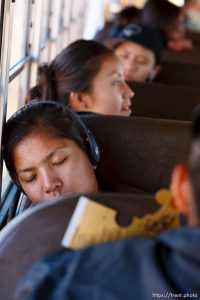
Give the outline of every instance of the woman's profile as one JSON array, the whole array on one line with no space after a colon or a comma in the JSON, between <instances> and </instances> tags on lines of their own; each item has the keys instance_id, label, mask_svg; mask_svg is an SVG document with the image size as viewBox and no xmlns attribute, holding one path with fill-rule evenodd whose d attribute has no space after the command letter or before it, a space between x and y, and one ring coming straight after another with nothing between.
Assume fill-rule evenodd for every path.
<instances>
[{"instance_id":1,"label":"woman's profile","mask_svg":"<svg viewBox=\"0 0 200 300\"><path fill-rule=\"evenodd\" d=\"M46 100L56 100L69 107L76 112L92 112L107 115L115 115L128 116L132 113L131 108L131 99L134 94L132 90L127 85L124 78L124 68L121 61L112 50L97 41L77 40L64 49L53 61L50 65L46 64L40 66L38 70L38 85L31 89L28 94L26 100L28 102L35 98Z\"/></svg>"}]
</instances>

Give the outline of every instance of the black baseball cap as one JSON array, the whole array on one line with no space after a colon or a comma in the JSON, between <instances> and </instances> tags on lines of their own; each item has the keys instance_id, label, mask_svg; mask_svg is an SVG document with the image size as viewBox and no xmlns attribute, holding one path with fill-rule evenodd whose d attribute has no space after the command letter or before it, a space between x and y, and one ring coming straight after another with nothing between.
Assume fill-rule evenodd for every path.
<instances>
[{"instance_id":1,"label":"black baseball cap","mask_svg":"<svg viewBox=\"0 0 200 300\"><path fill-rule=\"evenodd\" d=\"M145 25L139 24L130 24L125 26L118 28L118 30L113 30L113 35L112 33L109 37L109 41L107 41L107 45L113 48L114 49L116 49L119 44L120 46L120 42L127 41L131 41L140 45L154 52L156 58L156 62L159 63L160 61L161 53L164 47L164 40L161 35L158 31L149 27Z\"/></svg>"}]
</instances>

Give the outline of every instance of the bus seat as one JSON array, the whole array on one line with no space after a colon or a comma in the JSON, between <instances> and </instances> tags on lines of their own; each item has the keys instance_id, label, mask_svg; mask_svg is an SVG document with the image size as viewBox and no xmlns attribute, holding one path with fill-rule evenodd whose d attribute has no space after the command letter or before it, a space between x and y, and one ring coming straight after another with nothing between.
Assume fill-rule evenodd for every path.
<instances>
[{"instance_id":1,"label":"bus seat","mask_svg":"<svg viewBox=\"0 0 200 300\"><path fill-rule=\"evenodd\" d=\"M84 117L84 121L94 134L96 140L100 147L101 153L101 161L97 168L97 173L99 177L110 184L113 191L127 192L134 192L139 191L143 193L155 193L158 189L169 186L170 182L171 173L175 164L186 159L189 146L189 141L190 137L189 130L190 122L133 117L95 116Z\"/></svg>"},{"instance_id":2,"label":"bus seat","mask_svg":"<svg viewBox=\"0 0 200 300\"><path fill-rule=\"evenodd\" d=\"M168 62L164 62L163 61L161 70L155 80L156 82L160 82L164 83L177 85L196 86L200 86L200 68L198 64L197 65L177 63Z\"/></svg>"},{"instance_id":3,"label":"bus seat","mask_svg":"<svg viewBox=\"0 0 200 300\"><path fill-rule=\"evenodd\" d=\"M131 82L127 82L135 94L132 99L133 115L141 117L155 118L177 120L191 120L191 113L196 105L200 104L200 95L198 87L180 86L170 85L159 83L147 83Z\"/></svg>"},{"instance_id":4,"label":"bus seat","mask_svg":"<svg viewBox=\"0 0 200 300\"><path fill-rule=\"evenodd\" d=\"M196 47L200 46L200 34L199 32L189 31L189 29L186 33L186 36L190 39L192 40L194 46Z\"/></svg>"},{"instance_id":5,"label":"bus seat","mask_svg":"<svg viewBox=\"0 0 200 300\"><path fill-rule=\"evenodd\" d=\"M79 195L67 196L45 202L25 212L14 219L0 232L0 283L1 299L6 300L13 300L15 290L21 278L27 270L31 267L32 263L42 257L58 251L62 251L61 242L71 216L79 197ZM142 216L148 212L149 213L156 211L159 207L153 199L152 197L147 196L122 194L102 193L88 195L90 198L112 207L121 213L119 215L120 224L128 225L134 215Z\"/></svg>"},{"instance_id":6,"label":"bus seat","mask_svg":"<svg viewBox=\"0 0 200 300\"><path fill-rule=\"evenodd\" d=\"M162 66L162 62L166 62L179 63L196 65L200 65L200 48L194 48L190 50L185 50L178 52L169 49L165 49L163 52L162 56L162 60L161 64Z\"/></svg>"}]
</instances>

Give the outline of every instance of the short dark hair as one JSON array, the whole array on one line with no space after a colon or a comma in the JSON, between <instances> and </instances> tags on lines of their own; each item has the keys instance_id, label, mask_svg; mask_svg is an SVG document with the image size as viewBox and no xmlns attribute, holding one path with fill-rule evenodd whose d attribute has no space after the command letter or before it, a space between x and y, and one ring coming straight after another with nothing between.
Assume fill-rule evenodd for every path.
<instances>
[{"instance_id":1,"label":"short dark hair","mask_svg":"<svg viewBox=\"0 0 200 300\"><path fill-rule=\"evenodd\" d=\"M13 152L18 143L38 128L43 128L53 136L65 138L70 139L74 141L86 152L86 146L81 134L81 128L79 128L79 125L66 109L63 105L52 101L38 101L36 100L23 107L14 114L7 122L4 128L3 137L3 157L5 161L6 166L11 176L18 184L20 186L16 172L13 159Z\"/></svg>"},{"instance_id":2,"label":"short dark hair","mask_svg":"<svg viewBox=\"0 0 200 300\"><path fill-rule=\"evenodd\" d=\"M90 40L85 40L81 39L83 40L78 40L72 43L67 47L59 54L56 57L53 62L49 65L45 64L40 66L38 70L38 82L37 91L43 101L47 99L52 100L56 99L57 101L69 106L70 102L69 96L70 92L85 92L90 90L92 82L94 78L100 70L103 61L106 59L115 55L113 51L104 45L99 42Z\"/></svg>"},{"instance_id":3,"label":"short dark hair","mask_svg":"<svg viewBox=\"0 0 200 300\"><path fill-rule=\"evenodd\" d=\"M140 15L141 11L134 6L133 5L129 5L122 9L116 16L116 18L115 23L121 25L127 25L131 23L133 23L137 21Z\"/></svg>"},{"instance_id":4,"label":"short dark hair","mask_svg":"<svg viewBox=\"0 0 200 300\"><path fill-rule=\"evenodd\" d=\"M177 20L182 10L183 9L165 0L150 0L149 2L148 0L144 8L141 13L140 20L140 22L149 26L151 26L164 32L166 28L167 27Z\"/></svg>"}]
</instances>

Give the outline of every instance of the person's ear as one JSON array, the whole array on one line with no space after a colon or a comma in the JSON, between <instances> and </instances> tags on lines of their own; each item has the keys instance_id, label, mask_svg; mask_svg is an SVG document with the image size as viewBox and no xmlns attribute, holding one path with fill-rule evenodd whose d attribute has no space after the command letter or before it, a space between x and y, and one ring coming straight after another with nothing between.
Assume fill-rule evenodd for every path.
<instances>
[{"instance_id":1,"label":"person's ear","mask_svg":"<svg viewBox=\"0 0 200 300\"><path fill-rule=\"evenodd\" d=\"M153 81L154 79L160 71L161 70L161 66L158 64L157 63L151 71L149 78L150 81Z\"/></svg>"},{"instance_id":2,"label":"person's ear","mask_svg":"<svg viewBox=\"0 0 200 300\"><path fill-rule=\"evenodd\" d=\"M193 200L192 195L192 190L188 172L187 168L183 165L177 165L174 170L172 175L171 194L172 192L173 202L174 206L182 213L188 215L190 212L191 204Z\"/></svg>"},{"instance_id":3,"label":"person's ear","mask_svg":"<svg viewBox=\"0 0 200 300\"><path fill-rule=\"evenodd\" d=\"M70 95L70 107L71 107L73 111L79 112L84 111L89 111L91 106L91 101L90 97L88 93L83 93L71 92Z\"/></svg>"}]
</instances>

